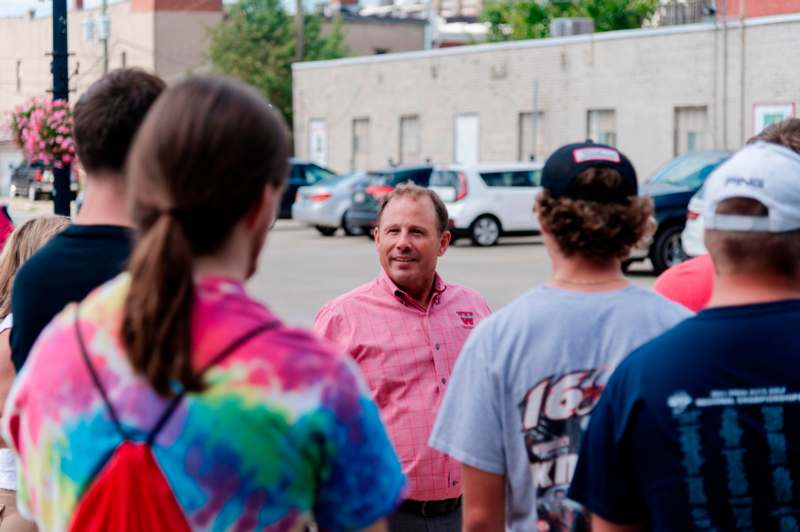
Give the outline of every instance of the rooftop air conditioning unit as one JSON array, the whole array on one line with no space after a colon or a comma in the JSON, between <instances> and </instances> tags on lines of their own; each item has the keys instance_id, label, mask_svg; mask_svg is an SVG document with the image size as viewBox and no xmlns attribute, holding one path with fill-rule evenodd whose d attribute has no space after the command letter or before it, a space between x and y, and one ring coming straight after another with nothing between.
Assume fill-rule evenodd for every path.
<instances>
[{"instance_id":1,"label":"rooftop air conditioning unit","mask_svg":"<svg viewBox=\"0 0 800 532\"><path fill-rule=\"evenodd\" d=\"M556 18L551 21L550 26L550 33L551 37L562 37L586 34L590 34L594 32L594 23L591 18L566 17L562 18Z\"/></svg>"}]
</instances>

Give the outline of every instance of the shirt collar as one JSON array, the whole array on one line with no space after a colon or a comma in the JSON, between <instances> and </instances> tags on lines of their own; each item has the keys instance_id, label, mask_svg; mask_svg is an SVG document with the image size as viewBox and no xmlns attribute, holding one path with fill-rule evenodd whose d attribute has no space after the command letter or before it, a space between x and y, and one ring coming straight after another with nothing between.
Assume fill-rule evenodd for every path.
<instances>
[{"instance_id":1,"label":"shirt collar","mask_svg":"<svg viewBox=\"0 0 800 532\"><path fill-rule=\"evenodd\" d=\"M382 268L377 282L386 292L404 305L413 305L419 307L415 300L405 292L399 288L395 284L388 275ZM447 283L445 283L438 273L434 273L434 293L431 299L431 305L439 305L442 295L447 288Z\"/></svg>"}]
</instances>

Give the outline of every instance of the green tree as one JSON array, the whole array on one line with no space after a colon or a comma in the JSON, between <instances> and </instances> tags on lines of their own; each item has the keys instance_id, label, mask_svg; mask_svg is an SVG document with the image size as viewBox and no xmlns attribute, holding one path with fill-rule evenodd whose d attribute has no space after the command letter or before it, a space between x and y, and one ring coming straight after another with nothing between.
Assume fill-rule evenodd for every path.
<instances>
[{"instance_id":1,"label":"green tree","mask_svg":"<svg viewBox=\"0 0 800 532\"><path fill-rule=\"evenodd\" d=\"M284 116L288 124L292 126L292 78L291 65L294 60L296 39L292 17L285 10L280 0L242 0L232 7L227 17L211 30L210 59L215 68L222 73L238 78L258 88ZM304 15L304 60L318 60L339 58L348 55L344 44L341 20L335 20L332 30L328 36L323 36L320 15Z\"/></svg>"},{"instance_id":2,"label":"green tree","mask_svg":"<svg viewBox=\"0 0 800 532\"><path fill-rule=\"evenodd\" d=\"M556 17L587 17L593 19L596 31L606 31L637 28L641 27L643 22L654 14L659 0L551 0L544 3L539 0L489 0L484 8L482 19L490 24L489 41L498 41L549 37L549 24Z\"/></svg>"}]
</instances>

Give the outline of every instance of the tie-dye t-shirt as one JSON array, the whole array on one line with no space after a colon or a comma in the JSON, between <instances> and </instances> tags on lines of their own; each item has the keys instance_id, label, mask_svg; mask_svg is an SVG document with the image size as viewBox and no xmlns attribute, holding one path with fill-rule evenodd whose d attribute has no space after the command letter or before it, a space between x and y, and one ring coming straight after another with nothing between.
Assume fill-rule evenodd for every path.
<instances>
[{"instance_id":1,"label":"tie-dye t-shirt","mask_svg":"<svg viewBox=\"0 0 800 532\"><path fill-rule=\"evenodd\" d=\"M405 480L376 410L352 362L309 334L280 325L253 338L205 373L206 391L187 394L152 445L152 453L192 530L300 529L313 522L323 531L363 528L391 512L402 497ZM13 387L3 415L3 434L20 455L19 501L22 512L35 519L42 530L66 530L82 496L109 455L123 442L82 358L75 331L75 305L64 310L43 332ZM95 291L79 306L80 327L91 360L126 433L132 441L143 441L170 401L155 394L146 381L131 369L119 337L123 305L129 286L129 275L123 274ZM260 324L278 320L264 307L248 297L241 283L221 278L206 278L197 282L192 321L195 368L200 369L232 342Z\"/></svg>"}]
</instances>

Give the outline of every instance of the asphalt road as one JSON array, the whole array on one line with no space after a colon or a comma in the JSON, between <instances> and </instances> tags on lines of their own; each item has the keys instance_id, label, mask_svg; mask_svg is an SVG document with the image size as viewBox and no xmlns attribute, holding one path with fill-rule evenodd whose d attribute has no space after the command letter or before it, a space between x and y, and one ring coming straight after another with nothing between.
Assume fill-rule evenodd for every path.
<instances>
[{"instance_id":1,"label":"asphalt road","mask_svg":"<svg viewBox=\"0 0 800 532\"><path fill-rule=\"evenodd\" d=\"M250 280L248 287L254 296L264 302L289 324L309 327L319 308L329 300L372 279L380 269L373 242L365 237L344 237L340 231L334 237L323 237L314 229L290 220L280 220L271 232L256 275ZM447 281L472 287L482 293L494 310L502 307L530 288L547 280L550 273L549 262L540 238L536 237L503 238L498 245L490 248L475 248L466 240L462 240L450 248L439 263L439 272ZM23 199L5 200L16 223L52 211L51 203L46 201L32 203ZM630 277L633 282L644 287L651 287L656 279L649 270L649 262L633 266Z\"/></svg>"}]
</instances>

